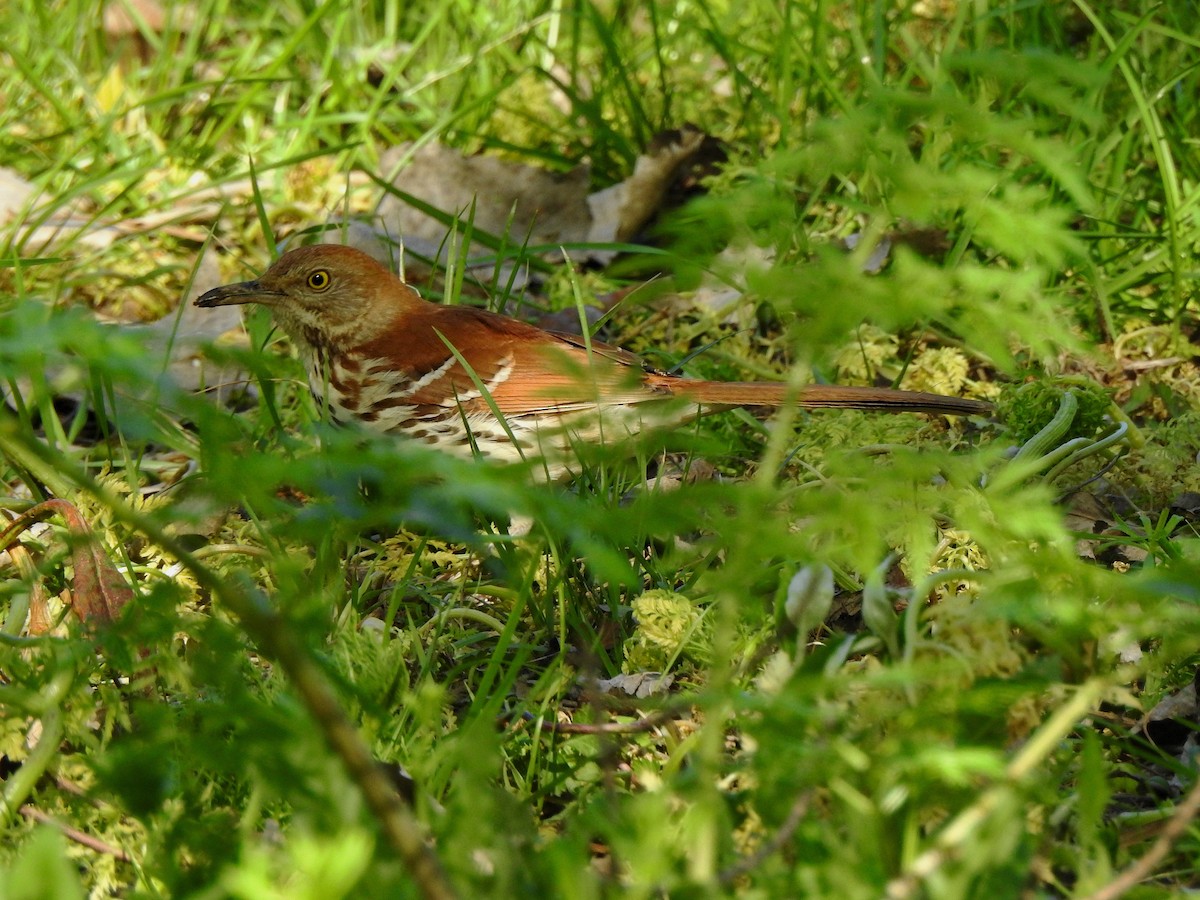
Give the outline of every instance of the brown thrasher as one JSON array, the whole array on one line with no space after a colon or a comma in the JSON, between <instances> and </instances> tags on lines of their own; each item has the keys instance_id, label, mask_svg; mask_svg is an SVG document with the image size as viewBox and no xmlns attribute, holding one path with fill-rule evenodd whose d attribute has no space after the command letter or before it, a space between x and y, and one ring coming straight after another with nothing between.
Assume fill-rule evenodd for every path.
<instances>
[{"instance_id":1,"label":"brown thrasher","mask_svg":"<svg viewBox=\"0 0 1200 900\"><path fill-rule=\"evenodd\" d=\"M990 403L933 394L866 387L809 385L796 391L781 383L733 383L698 380L656 372L625 350L576 336L550 332L496 313L461 305L440 305L425 300L373 258L360 251L338 245L317 245L287 251L257 280L217 287L195 300L200 308L254 302L267 307L298 349L308 372L311 389L337 422L358 421L373 429L417 439L459 455L514 461L525 458L540 460L543 474L553 481L569 476L577 447L636 433L648 427L681 424L701 414L738 406L778 406L791 401L801 406L964 415L989 413Z\"/></svg>"}]
</instances>

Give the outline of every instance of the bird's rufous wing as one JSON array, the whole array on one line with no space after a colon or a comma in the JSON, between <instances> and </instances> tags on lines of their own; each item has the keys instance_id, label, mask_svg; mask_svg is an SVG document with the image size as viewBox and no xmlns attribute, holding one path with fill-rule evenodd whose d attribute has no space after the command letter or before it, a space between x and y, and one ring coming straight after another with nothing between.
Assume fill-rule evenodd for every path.
<instances>
[{"instance_id":1,"label":"bird's rufous wing","mask_svg":"<svg viewBox=\"0 0 1200 900\"><path fill-rule=\"evenodd\" d=\"M603 397L605 405L642 402L671 396L671 391L647 384L645 370L637 356L597 341L589 344L580 337L547 332L530 325L469 306L431 306L405 316L400 326L363 348L364 355L388 358L411 379L406 390L406 401L417 406L460 406L467 412L489 412L493 404L505 416L593 409Z\"/></svg>"}]
</instances>

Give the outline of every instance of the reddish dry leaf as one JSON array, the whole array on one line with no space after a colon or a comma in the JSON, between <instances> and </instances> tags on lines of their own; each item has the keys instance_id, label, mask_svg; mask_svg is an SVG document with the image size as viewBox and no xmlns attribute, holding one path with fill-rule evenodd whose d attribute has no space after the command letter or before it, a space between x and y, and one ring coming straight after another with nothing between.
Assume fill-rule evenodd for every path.
<instances>
[{"instance_id":1,"label":"reddish dry leaf","mask_svg":"<svg viewBox=\"0 0 1200 900\"><path fill-rule=\"evenodd\" d=\"M65 500L51 499L31 508L11 523L0 536L0 547L6 546L22 531L53 514L61 515L65 519L70 536L75 581L71 606L82 622L90 625L113 622L134 596L131 588L104 553L99 543L77 508Z\"/></svg>"},{"instance_id":2,"label":"reddish dry leaf","mask_svg":"<svg viewBox=\"0 0 1200 900\"><path fill-rule=\"evenodd\" d=\"M31 583L28 619L28 633L32 636L39 636L49 632L53 623L50 615L48 602L44 586L36 580L37 570L28 551L22 545L16 545L9 548L9 553L22 577Z\"/></svg>"},{"instance_id":3,"label":"reddish dry leaf","mask_svg":"<svg viewBox=\"0 0 1200 900\"><path fill-rule=\"evenodd\" d=\"M161 32L165 26L166 18L163 8L156 0L130 0L126 3L116 0L105 7L103 17L103 29L107 36L113 39L141 33L136 16L143 20L150 31Z\"/></svg>"},{"instance_id":4,"label":"reddish dry leaf","mask_svg":"<svg viewBox=\"0 0 1200 900\"><path fill-rule=\"evenodd\" d=\"M150 33L161 34L166 26L166 14L158 0L114 0L105 6L102 22L103 31L121 66L127 68L139 63L149 63L152 58L152 48L139 22L143 22Z\"/></svg>"}]
</instances>

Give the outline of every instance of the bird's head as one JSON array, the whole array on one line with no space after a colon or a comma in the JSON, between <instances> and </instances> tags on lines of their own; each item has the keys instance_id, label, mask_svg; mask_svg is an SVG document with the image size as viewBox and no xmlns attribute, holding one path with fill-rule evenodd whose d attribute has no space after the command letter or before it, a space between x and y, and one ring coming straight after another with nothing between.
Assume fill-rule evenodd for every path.
<instances>
[{"instance_id":1,"label":"bird's head","mask_svg":"<svg viewBox=\"0 0 1200 900\"><path fill-rule=\"evenodd\" d=\"M273 263L259 279L222 286L206 292L195 301L196 306L204 308L238 304L255 303L270 309L279 325L295 340L334 342L369 340L386 329L407 308L422 302L408 286L368 254L353 248L336 245L316 245L289 250Z\"/></svg>"}]
</instances>

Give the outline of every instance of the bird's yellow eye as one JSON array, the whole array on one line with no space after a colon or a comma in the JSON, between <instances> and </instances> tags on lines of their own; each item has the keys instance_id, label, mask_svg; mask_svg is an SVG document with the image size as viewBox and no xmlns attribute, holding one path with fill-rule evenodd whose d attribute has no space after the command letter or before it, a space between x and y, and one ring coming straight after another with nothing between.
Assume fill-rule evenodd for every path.
<instances>
[{"instance_id":1,"label":"bird's yellow eye","mask_svg":"<svg viewBox=\"0 0 1200 900\"><path fill-rule=\"evenodd\" d=\"M309 274L307 281L308 286L315 291L324 291L331 285L331 276L327 269L318 269Z\"/></svg>"}]
</instances>

